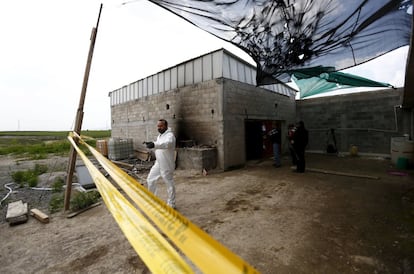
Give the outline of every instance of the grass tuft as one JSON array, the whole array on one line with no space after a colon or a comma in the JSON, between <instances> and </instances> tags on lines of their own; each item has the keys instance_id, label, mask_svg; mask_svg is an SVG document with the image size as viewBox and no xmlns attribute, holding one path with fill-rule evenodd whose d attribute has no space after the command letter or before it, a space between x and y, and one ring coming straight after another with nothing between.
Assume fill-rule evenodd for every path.
<instances>
[{"instance_id":1,"label":"grass tuft","mask_svg":"<svg viewBox=\"0 0 414 274\"><path fill-rule=\"evenodd\" d=\"M30 187L36 187L38 183L38 176L48 171L48 167L46 165L42 165L36 164L34 168L35 169L31 169L24 171L17 171L12 173L11 176L14 181L20 185L20 187L24 187L26 183Z\"/></svg>"},{"instance_id":2,"label":"grass tuft","mask_svg":"<svg viewBox=\"0 0 414 274\"><path fill-rule=\"evenodd\" d=\"M74 195L70 202L71 206L71 210L75 211L83 209L97 202L100 198L100 193L97 191L91 191L87 192L79 192Z\"/></svg>"}]
</instances>

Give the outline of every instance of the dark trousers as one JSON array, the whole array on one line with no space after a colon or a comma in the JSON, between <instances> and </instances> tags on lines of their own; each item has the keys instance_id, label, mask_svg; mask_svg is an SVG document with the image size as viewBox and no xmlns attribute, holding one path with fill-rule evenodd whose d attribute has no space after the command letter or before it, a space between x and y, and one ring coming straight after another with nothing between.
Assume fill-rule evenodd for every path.
<instances>
[{"instance_id":1,"label":"dark trousers","mask_svg":"<svg viewBox=\"0 0 414 274\"><path fill-rule=\"evenodd\" d=\"M304 172L305 170L305 150L296 150L297 158L297 171L300 172Z\"/></svg>"},{"instance_id":2,"label":"dark trousers","mask_svg":"<svg viewBox=\"0 0 414 274\"><path fill-rule=\"evenodd\" d=\"M292 165L296 166L297 164L297 156L295 151L292 145L290 145L289 148L290 153L292 161Z\"/></svg>"}]
</instances>

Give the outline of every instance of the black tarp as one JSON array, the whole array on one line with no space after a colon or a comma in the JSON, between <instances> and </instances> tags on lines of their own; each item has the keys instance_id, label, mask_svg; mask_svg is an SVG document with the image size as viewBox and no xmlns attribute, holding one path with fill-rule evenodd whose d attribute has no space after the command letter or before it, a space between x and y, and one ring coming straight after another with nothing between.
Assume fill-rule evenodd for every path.
<instances>
[{"instance_id":1,"label":"black tarp","mask_svg":"<svg viewBox=\"0 0 414 274\"><path fill-rule=\"evenodd\" d=\"M411 32L412 0L396 0L392 1L380 0L289 0L282 1L246 0L233 1L229 0L206 0L202 1L186 0L148 0L172 12L208 32L241 48L251 56L257 65L257 85L262 85L289 81L292 70L323 66L332 67L337 71L364 63L402 46L409 45Z\"/></svg>"}]
</instances>

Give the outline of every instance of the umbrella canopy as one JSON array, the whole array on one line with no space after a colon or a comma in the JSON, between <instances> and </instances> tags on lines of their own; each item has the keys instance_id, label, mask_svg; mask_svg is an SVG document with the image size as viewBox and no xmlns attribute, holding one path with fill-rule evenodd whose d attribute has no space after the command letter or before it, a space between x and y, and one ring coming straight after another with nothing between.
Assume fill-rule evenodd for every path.
<instances>
[{"instance_id":1,"label":"umbrella canopy","mask_svg":"<svg viewBox=\"0 0 414 274\"><path fill-rule=\"evenodd\" d=\"M152 2L172 12L204 30L241 48L251 56L257 65L257 85L263 85L290 81L291 71L299 69L312 68L319 66L330 67L337 71L361 64L410 43L412 10L412 0L406 0L255 0L212 0L208 1L184 0L149 0Z\"/></svg>"},{"instance_id":2,"label":"umbrella canopy","mask_svg":"<svg viewBox=\"0 0 414 274\"><path fill-rule=\"evenodd\" d=\"M289 71L292 76L291 79L298 87L300 92L300 98L304 98L310 96L327 92L339 89L358 87L393 87L391 84L385 83L375 81L352 74L334 71L334 68L318 66L318 67Z\"/></svg>"}]
</instances>

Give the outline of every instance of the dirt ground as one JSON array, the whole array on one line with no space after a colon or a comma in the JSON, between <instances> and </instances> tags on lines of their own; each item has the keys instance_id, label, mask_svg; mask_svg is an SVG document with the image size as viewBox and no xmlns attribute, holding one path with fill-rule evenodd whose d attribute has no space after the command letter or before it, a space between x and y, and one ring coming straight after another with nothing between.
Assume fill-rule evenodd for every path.
<instances>
[{"instance_id":1,"label":"dirt ground","mask_svg":"<svg viewBox=\"0 0 414 274\"><path fill-rule=\"evenodd\" d=\"M206 177L200 173L180 170L176 171L177 207L181 213L262 273L414 273L414 170L397 171L391 164L389 159L361 157L341 157L317 154L307 154L307 166L311 168L378 177L378 179L347 176L308 171L303 174L292 172L288 158L284 158L282 168L273 168L270 159L250 162L243 168L225 172L210 172ZM0 273L150 273L127 240L103 203L98 206L72 218L66 218L62 212L50 214L50 223L44 224L31 217L27 223L11 226L5 221L6 207L1 206L0 241ZM10 172L35 165L30 161L20 161L7 157L2 157L0 163L0 198L4 197L7 192L2 185L11 181ZM29 207L44 207L49 194L40 194L30 191ZM55 168L66 165L66 158L55 158L48 161L42 160ZM17 191L9 196L8 202L19 198ZM160 196L165 199L165 188L161 181Z\"/></svg>"}]
</instances>

